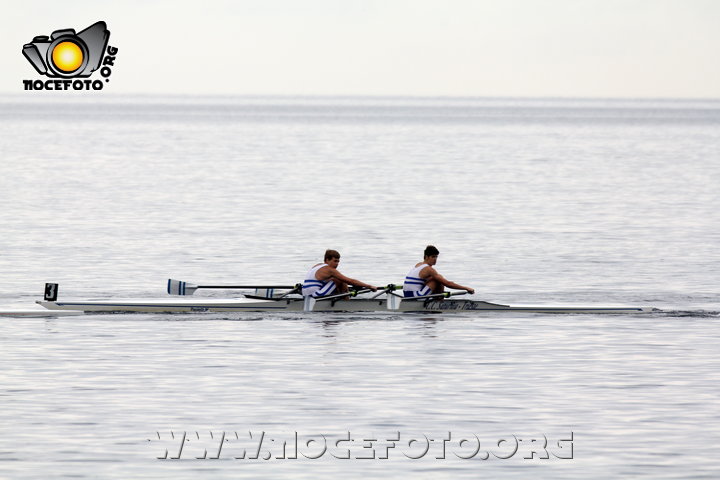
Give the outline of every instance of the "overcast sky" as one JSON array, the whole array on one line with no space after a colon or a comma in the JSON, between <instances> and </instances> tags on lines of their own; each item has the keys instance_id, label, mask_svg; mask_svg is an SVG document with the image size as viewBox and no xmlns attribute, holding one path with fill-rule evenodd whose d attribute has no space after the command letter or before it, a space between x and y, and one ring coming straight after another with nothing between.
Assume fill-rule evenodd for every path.
<instances>
[{"instance_id":1,"label":"overcast sky","mask_svg":"<svg viewBox=\"0 0 720 480\"><path fill-rule=\"evenodd\" d=\"M21 54L22 46L37 35L47 35L60 28L82 29L99 20L107 21L111 45L119 48L116 65L105 91L116 93L337 95L542 96L579 97L681 97L720 98L720 0L209 0L188 2L180 0L80 1L37 0L20 2L6 0L0 20L2 67L0 71L0 93L22 93L22 80L41 78Z\"/></svg>"}]
</instances>

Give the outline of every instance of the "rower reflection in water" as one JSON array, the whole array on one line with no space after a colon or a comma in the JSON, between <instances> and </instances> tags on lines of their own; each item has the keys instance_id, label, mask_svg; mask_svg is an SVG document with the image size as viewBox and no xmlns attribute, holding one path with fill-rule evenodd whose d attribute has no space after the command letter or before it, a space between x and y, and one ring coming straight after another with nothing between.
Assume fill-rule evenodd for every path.
<instances>
[{"instance_id":1,"label":"rower reflection in water","mask_svg":"<svg viewBox=\"0 0 720 480\"><path fill-rule=\"evenodd\" d=\"M335 250L326 250L324 258L324 263L317 264L309 270L303 283L302 290L303 297L311 296L315 298L348 292L348 285L352 285L356 287L367 288L373 291L377 291L377 287L346 276L342 274L337 270L340 260L340 254Z\"/></svg>"},{"instance_id":2,"label":"rower reflection in water","mask_svg":"<svg viewBox=\"0 0 720 480\"><path fill-rule=\"evenodd\" d=\"M416 265L406 276L403 287L403 293L405 297L418 297L441 293L444 291L444 287L447 287L459 290L464 290L471 294L474 294L474 289L453 282L446 279L435 270L434 266L437 262L439 252L437 248L429 244L424 251L424 260Z\"/></svg>"}]
</instances>

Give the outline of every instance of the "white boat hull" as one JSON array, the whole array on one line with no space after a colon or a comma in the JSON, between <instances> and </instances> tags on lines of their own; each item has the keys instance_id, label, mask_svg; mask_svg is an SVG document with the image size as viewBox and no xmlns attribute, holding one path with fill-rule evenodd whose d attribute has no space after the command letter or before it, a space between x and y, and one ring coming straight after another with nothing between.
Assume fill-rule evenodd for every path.
<instances>
[{"instance_id":1,"label":"white boat hull","mask_svg":"<svg viewBox=\"0 0 720 480\"><path fill-rule=\"evenodd\" d=\"M50 310L61 310L110 313L193 313L216 312L284 312L303 311L303 302L297 299L275 300L264 300L239 298L230 300L214 299L173 299L151 300L147 299L118 301L112 300L72 301L37 301L38 304ZM397 310L388 310L385 299L361 299L355 299L317 302L314 312L419 312L423 313L468 311L481 312L571 313L580 314L624 314L647 313L658 310L648 307L562 306L511 306L480 301L452 299L430 300L423 301L407 300L402 301Z\"/></svg>"},{"instance_id":2,"label":"white boat hull","mask_svg":"<svg viewBox=\"0 0 720 480\"><path fill-rule=\"evenodd\" d=\"M65 316L81 315L85 312L74 310L42 310L38 309L36 310L6 310L0 311L0 317L37 317L41 318Z\"/></svg>"}]
</instances>

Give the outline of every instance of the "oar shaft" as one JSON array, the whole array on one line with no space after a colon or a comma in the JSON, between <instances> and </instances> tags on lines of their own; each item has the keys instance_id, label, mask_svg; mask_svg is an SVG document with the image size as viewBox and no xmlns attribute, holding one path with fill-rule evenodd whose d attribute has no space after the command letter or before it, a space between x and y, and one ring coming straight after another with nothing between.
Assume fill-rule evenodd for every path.
<instances>
[{"instance_id":1,"label":"oar shaft","mask_svg":"<svg viewBox=\"0 0 720 480\"><path fill-rule=\"evenodd\" d=\"M200 285L195 288L212 289L292 289L296 287L296 285L237 285Z\"/></svg>"},{"instance_id":2,"label":"oar shaft","mask_svg":"<svg viewBox=\"0 0 720 480\"><path fill-rule=\"evenodd\" d=\"M392 294L403 299L404 300L426 300L436 298L448 298L452 296L463 295L467 294L467 291L456 291L454 292L445 292L436 294L432 294L424 296L414 297L403 297L399 295Z\"/></svg>"},{"instance_id":3,"label":"oar shaft","mask_svg":"<svg viewBox=\"0 0 720 480\"><path fill-rule=\"evenodd\" d=\"M397 286L393 284L388 284L386 287L380 290L374 295L369 298L374 299L382 295L395 290L399 290L403 288L401 286Z\"/></svg>"},{"instance_id":4,"label":"oar shaft","mask_svg":"<svg viewBox=\"0 0 720 480\"><path fill-rule=\"evenodd\" d=\"M293 285L205 285L199 286L183 281L172 279L168 279L167 290L168 294L175 295L192 295L198 288L203 289L251 289L273 291L271 290L297 289L299 284Z\"/></svg>"},{"instance_id":5,"label":"oar shaft","mask_svg":"<svg viewBox=\"0 0 720 480\"><path fill-rule=\"evenodd\" d=\"M319 297L315 298L316 302L322 301L333 300L338 299L344 297L354 297L359 294L364 293L371 291L370 289L363 289L359 290L355 290L347 292L329 296Z\"/></svg>"}]
</instances>

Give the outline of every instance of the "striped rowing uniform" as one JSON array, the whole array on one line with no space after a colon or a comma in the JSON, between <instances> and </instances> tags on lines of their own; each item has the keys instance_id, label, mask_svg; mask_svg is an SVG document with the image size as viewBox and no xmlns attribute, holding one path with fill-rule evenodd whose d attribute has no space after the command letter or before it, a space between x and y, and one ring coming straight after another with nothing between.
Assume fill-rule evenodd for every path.
<instances>
[{"instance_id":1,"label":"striped rowing uniform","mask_svg":"<svg viewBox=\"0 0 720 480\"><path fill-rule=\"evenodd\" d=\"M421 271L429 265L424 263L412 269L406 276L403 287L403 291L404 297L416 297L430 295L432 292L430 288L426 285L426 281L419 276Z\"/></svg>"},{"instance_id":2,"label":"striped rowing uniform","mask_svg":"<svg viewBox=\"0 0 720 480\"><path fill-rule=\"evenodd\" d=\"M317 280L316 275L319 269L327 266L327 264L320 264L311 268L308 272L302 286L302 294L304 297L311 296L315 298L331 295L335 291L336 285L332 280L324 281Z\"/></svg>"}]
</instances>

